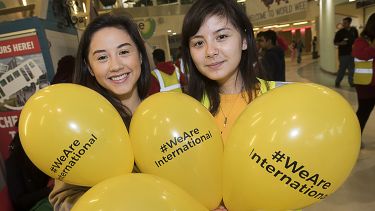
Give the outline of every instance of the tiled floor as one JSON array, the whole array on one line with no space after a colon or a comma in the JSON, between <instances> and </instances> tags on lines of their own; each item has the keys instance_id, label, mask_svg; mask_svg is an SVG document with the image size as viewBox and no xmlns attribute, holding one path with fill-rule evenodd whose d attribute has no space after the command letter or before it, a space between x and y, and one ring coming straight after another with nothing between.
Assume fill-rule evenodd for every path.
<instances>
[{"instance_id":1,"label":"tiled floor","mask_svg":"<svg viewBox=\"0 0 375 211\"><path fill-rule=\"evenodd\" d=\"M375 115L375 111L373 111L368 121L362 137L365 144L365 149L361 150L357 163L346 182L334 193L320 202L302 210L307 211L375 211ZM288 82L289 81L312 82L324 85L335 90L344 96L353 107L355 111L357 107L356 93L355 89L350 87L347 81L347 77L345 77L341 84L342 88L338 89L334 88L335 75L324 72L319 68L319 60L311 60L311 56L304 56L302 64L291 63L288 57L286 64L287 68L286 77Z\"/></svg>"}]
</instances>

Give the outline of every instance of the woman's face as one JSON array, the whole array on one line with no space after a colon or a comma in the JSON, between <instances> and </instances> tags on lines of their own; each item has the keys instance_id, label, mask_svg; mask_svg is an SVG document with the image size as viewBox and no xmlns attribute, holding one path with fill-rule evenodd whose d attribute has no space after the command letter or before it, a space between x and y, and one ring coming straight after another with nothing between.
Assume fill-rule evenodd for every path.
<instances>
[{"instance_id":1,"label":"woman's face","mask_svg":"<svg viewBox=\"0 0 375 211\"><path fill-rule=\"evenodd\" d=\"M95 77L99 84L120 99L128 98L134 94L137 94L137 82L141 73L141 57L136 45L126 31L113 27L109 27L98 30L93 36L89 48L89 53L88 57L91 74Z\"/></svg>"},{"instance_id":2,"label":"woman's face","mask_svg":"<svg viewBox=\"0 0 375 211\"><path fill-rule=\"evenodd\" d=\"M239 62L240 64L242 50L247 49L247 44L245 39L242 39L241 35L228 19L224 17L214 15L208 17L203 23L197 33L190 38L189 47L193 62L196 66L201 74L212 80L217 81L221 86L229 81L235 81L238 72Z\"/></svg>"}]
</instances>

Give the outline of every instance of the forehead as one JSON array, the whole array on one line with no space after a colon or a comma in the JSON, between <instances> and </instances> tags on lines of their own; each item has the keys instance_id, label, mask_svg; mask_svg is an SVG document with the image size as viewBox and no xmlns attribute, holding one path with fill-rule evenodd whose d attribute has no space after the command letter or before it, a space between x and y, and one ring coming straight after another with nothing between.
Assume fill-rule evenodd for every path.
<instances>
[{"instance_id":1,"label":"forehead","mask_svg":"<svg viewBox=\"0 0 375 211\"><path fill-rule=\"evenodd\" d=\"M93 47L103 47L117 45L120 43L134 43L132 39L127 31L123 29L114 27L107 27L99 30L93 34L90 44L90 49Z\"/></svg>"},{"instance_id":2,"label":"forehead","mask_svg":"<svg viewBox=\"0 0 375 211\"><path fill-rule=\"evenodd\" d=\"M235 28L228 18L224 16L214 15L208 15L204 20L198 32L204 30L215 31L222 28Z\"/></svg>"}]
</instances>

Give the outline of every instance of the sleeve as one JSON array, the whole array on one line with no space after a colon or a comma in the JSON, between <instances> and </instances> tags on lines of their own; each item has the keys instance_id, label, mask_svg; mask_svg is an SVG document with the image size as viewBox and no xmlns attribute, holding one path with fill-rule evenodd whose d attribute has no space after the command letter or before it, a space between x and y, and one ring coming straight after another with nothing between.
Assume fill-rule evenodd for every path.
<instances>
[{"instance_id":1,"label":"sleeve","mask_svg":"<svg viewBox=\"0 0 375 211\"><path fill-rule=\"evenodd\" d=\"M352 56L362 60L369 60L375 58L375 48L371 47L368 42L364 39L363 38L359 38L355 40L352 51Z\"/></svg>"},{"instance_id":2,"label":"sleeve","mask_svg":"<svg viewBox=\"0 0 375 211\"><path fill-rule=\"evenodd\" d=\"M155 77L155 76L151 74L151 83L150 88L148 94L150 95L160 92L160 86L158 81Z\"/></svg>"},{"instance_id":3,"label":"sleeve","mask_svg":"<svg viewBox=\"0 0 375 211\"><path fill-rule=\"evenodd\" d=\"M76 201L90 188L88 187L73 185L63 182L59 180L55 180L55 184L53 189L49 196L49 200L55 211L70 211Z\"/></svg>"},{"instance_id":4,"label":"sleeve","mask_svg":"<svg viewBox=\"0 0 375 211\"><path fill-rule=\"evenodd\" d=\"M337 45L335 44L342 41L341 30L340 30L336 32L334 39L334 44Z\"/></svg>"},{"instance_id":5,"label":"sleeve","mask_svg":"<svg viewBox=\"0 0 375 211\"><path fill-rule=\"evenodd\" d=\"M26 185L26 180L35 182L34 177L44 177L47 179L48 177L31 164L31 161L24 163L18 161L27 159L26 155L18 147L17 150L12 152L9 157L5 162L5 166L7 174L6 177L7 184L10 197L17 209L27 210L33 206L40 200L45 197L49 194L51 190L47 186L47 181L44 187L39 183L34 185L32 189ZM25 172L24 164L25 166L28 162L35 168L33 172ZM20 138L17 135L16 138ZM25 177L25 173L28 175ZM29 168L26 169L30 170Z\"/></svg>"}]
</instances>

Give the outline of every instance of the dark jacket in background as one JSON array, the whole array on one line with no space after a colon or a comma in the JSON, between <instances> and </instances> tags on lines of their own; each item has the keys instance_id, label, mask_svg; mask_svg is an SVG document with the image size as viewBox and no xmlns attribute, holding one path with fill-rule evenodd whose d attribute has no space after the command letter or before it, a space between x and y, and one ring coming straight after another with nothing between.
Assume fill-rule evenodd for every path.
<instances>
[{"instance_id":1,"label":"dark jacket in background","mask_svg":"<svg viewBox=\"0 0 375 211\"><path fill-rule=\"evenodd\" d=\"M264 69L267 74L267 80L276 81L285 81L285 59L284 50L278 46L276 46L269 49L265 50L264 55L262 59L262 65Z\"/></svg>"}]
</instances>

